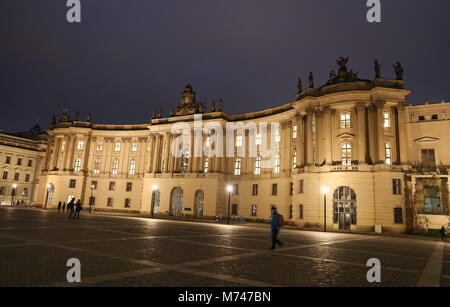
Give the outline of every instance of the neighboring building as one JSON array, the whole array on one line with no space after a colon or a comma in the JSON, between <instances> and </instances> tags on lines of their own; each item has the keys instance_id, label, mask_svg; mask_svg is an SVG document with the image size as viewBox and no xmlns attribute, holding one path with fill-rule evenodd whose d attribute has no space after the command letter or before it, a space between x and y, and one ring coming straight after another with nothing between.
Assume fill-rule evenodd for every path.
<instances>
[{"instance_id":1,"label":"neighboring building","mask_svg":"<svg viewBox=\"0 0 450 307\"><path fill-rule=\"evenodd\" d=\"M46 132L42 131L37 124L30 130L25 132L12 134L0 133L0 204L10 206L14 198L14 204L18 201L29 205L34 203L36 199L40 173L42 168L41 163L45 156L45 152L47 147Z\"/></svg>"},{"instance_id":2,"label":"neighboring building","mask_svg":"<svg viewBox=\"0 0 450 307\"><path fill-rule=\"evenodd\" d=\"M421 228L438 228L449 222L449 182L448 169L450 165L450 122L447 117L450 112L450 103L411 106L406 104L405 98L411 92L404 89L400 72L396 81L377 77L373 80L361 80L341 62L338 74L332 72L326 85L316 89L310 76L310 88L303 90L300 83L297 101L259 112L236 115L224 114L222 101L207 114L202 103L195 102L195 93L190 85L186 86L181 102L168 118L162 118L162 110L154 112L151 124L133 125L102 125L78 120L78 113L72 122L65 109L58 123L55 119L49 131L48 145L38 188L37 205L55 207L58 201L67 201L71 198L81 199L84 205L94 203L96 209L134 211L149 215L153 206L155 214L188 215L200 217L226 216L228 208L227 185L234 185L230 203L230 214L257 220L270 219L270 207L275 204L286 220L304 227L324 227L324 197L321 187L327 187L326 221L329 229L357 231L372 231L380 224L384 230L400 232ZM241 123L250 127L251 123L275 122L280 124L280 132L273 131L274 139L261 138L261 131L240 133L234 132L233 144L235 157L193 157L194 145L177 158L171 154L173 142L178 136L171 133L174 124L183 122L193 128L195 124L194 115L202 113L202 128L220 124L225 139L227 123ZM279 150L268 158L260 156L249 157L248 142L255 142L259 149L266 144L279 143ZM214 143L215 133L201 135L203 145L213 151L221 151L225 156L226 146L221 149ZM248 154L242 157L237 154L241 149ZM189 138L194 139L193 131Z\"/></svg>"}]
</instances>

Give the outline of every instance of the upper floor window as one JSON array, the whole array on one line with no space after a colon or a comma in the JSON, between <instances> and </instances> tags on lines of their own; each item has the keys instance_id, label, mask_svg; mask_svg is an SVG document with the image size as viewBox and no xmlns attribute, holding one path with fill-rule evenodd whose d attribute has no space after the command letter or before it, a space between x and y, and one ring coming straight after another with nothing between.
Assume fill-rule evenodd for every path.
<instances>
[{"instance_id":1,"label":"upper floor window","mask_svg":"<svg viewBox=\"0 0 450 307\"><path fill-rule=\"evenodd\" d=\"M280 156L278 153L275 157L274 164L274 172L275 174L279 174L280 172Z\"/></svg>"},{"instance_id":2,"label":"upper floor window","mask_svg":"<svg viewBox=\"0 0 450 307\"><path fill-rule=\"evenodd\" d=\"M391 165L391 148L390 144L386 143L385 146L386 163L387 165Z\"/></svg>"},{"instance_id":3,"label":"upper floor window","mask_svg":"<svg viewBox=\"0 0 450 307\"><path fill-rule=\"evenodd\" d=\"M25 178L25 182L29 182L30 180L30 174L26 174Z\"/></svg>"},{"instance_id":4,"label":"upper floor window","mask_svg":"<svg viewBox=\"0 0 450 307\"><path fill-rule=\"evenodd\" d=\"M77 150L83 150L84 148L84 141L78 141L77 148Z\"/></svg>"},{"instance_id":5,"label":"upper floor window","mask_svg":"<svg viewBox=\"0 0 450 307\"><path fill-rule=\"evenodd\" d=\"M258 184L253 184L252 187L252 196L257 196L258 194Z\"/></svg>"},{"instance_id":6,"label":"upper floor window","mask_svg":"<svg viewBox=\"0 0 450 307\"><path fill-rule=\"evenodd\" d=\"M315 133L316 131L316 122L315 117L313 117L312 122L312 133Z\"/></svg>"},{"instance_id":7,"label":"upper floor window","mask_svg":"<svg viewBox=\"0 0 450 307\"><path fill-rule=\"evenodd\" d=\"M2 178L3 180L7 180L8 176L8 171L4 171L3 174Z\"/></svg>"},{"instance_id":8,"label":"upper floor window","mask_svg":"<svg viewBox=\"0 0 450 307\"><path fill-rule=\"evenodd\" d=\"M65 148L65 146L66 142L64 141L63 140L61 147L61 151L64 152Z\"/></svg>"},{"instance_id":9,"label":"upper floor window","mask_svg":"<svg viewBox=\"0 0 450 307\"><path fill-rule=\"evenodd\" d=\"M70 179L69 184L69 188L73 188L72 189L76 187L76 179Z\"/></svg>"},{"instance_id":10,"label":"upper floor window","mask_svg":"<svg viewBox=\"0 0 450 307\"><path fill-rule=\"evenodd\" d=\"M17 165L21 166L22 164L22 158L18 158L17 163Z\"/></svg>"},{"instance_id":11,"label":"upper floor window","mask_svg":"<svg viewBox=\"0 0 450 307\"><path fill-rule=\"evenodd\" d=\"M257 133L259 134L256 134L256 145L261 145L262 143L262 137L261 133Z\"/></svg>"},{"instance_id":12,"label":"upper floor window","mask_svg":"<svg viewBox=\"0 0 450 307\"><path fill-rule=\"evenodd\" d=\"M424 172L425 171L433 171L435 168L435 153L434 149L422 149L421 151L421 155L423 167Z\"/></svg>"},{"instance_id":13,"label":"upper floor window","mask_svg":"<svg viewBox=\"0 0 450 307\"><path fill-rule=\"evenodd\" d=\"M99 171L100 165L100 161L98 158L95 162L94 167L94 174L98 174L100 173Z\"/></svg>"},{"instance_id":14,"label":"upper floor window","mask_svg":"<svg viewBox=\"0 0 450 307\"><path fill-rule=\"evenodd\" d=\"M181 163L181 169L182 173L186 173L188 169L189 161L189 152L185 152L182 154Z\"/></svg>"},{"instance_id":15,"label":"upper floor window","mask_svg":"<svg viewBox=\"0 0 450 307\"><path fill-rule=\"evenodd\" d=\"M113 162L112 170L112 174L115 175L117 175L118 171L119 162L116 158Z\"/></svg>"},{"instance_id":16,"label":"upper floor window","mask_svg":"<svg viewBox=\"0 0 450 307\"><path fill-rule=\"evenodd\" d=\"M437 114L433 114L431 118L433 120L438 120L439 118Z\"/></svg>"},{"instance_id":17,"label":"upper floor window","mask_svg":"<svg viewBox=\"0 0 450 307\"><path fill-rule=\"evenodd\" d=\"M293 139L296 139L297 137L297 128L298 130L297 125L296 125L294 126L293 127Z\"/></svg>"},{"instance_id":18,"label":"upper floor window","mask_svg":"<svg viewBox=\"0 0 450 307\"><path fill-rule=\"evenodd\" d=\"M297 167L297 154L298 153L294 152L293 159L293 168L296 169Z\"/></svg>"},{"instance_id":19,"label":"upper floor window","mask_svg":"<svg viewBox=\"0 0 450 307\"><path fill-rule=\"evenodd\" d=\"M255 166L255 175L260 175L261 173L261 157L257 157L256 159Z\"/></svg>"},{"instance_id":20,"label":"upper floor window","mask_svg":"<svg viewBox=\"0 0 450 307\"><path fill-rule=\"evenodd\" d=\"M120 142L116 142L115 145L115 150L114 148L115 152L120 152L121 144Z\"/></svg>"},{"instance_id":21,"label":"upper floor window","mask_svg":"<svg viewBox=\"0 0 450 307\"><path fill-rule=\"evenodd\" d=\"M8 164L12 163L11 162L11 158L12 157L8 156L7 155L5 163Z\"/></svg>"},{"instance_id":22,"label":"upper floor window","mask_svg":"<svg viewBox=\"0 0 450 307\"><path fill-rule=\"evenodd\" d=\"M242 147L243 145L243 136L239 135L236 137L236 147Z\"/></svg>"},{"instance_id":23,"label":"upper floor window","mask_svg":"<svg viewBox=\"0 0 450 307\"><path fill-rule=\"evenodd\" d=\"M304 179L300 179L299 184L299 193L302 194L304 193Z\"/></svg>"},{"instance_id":24,"label":"upper floor window","mask_svg":"<svg viewBox=\"0 0 450 307\"><path fill-rule=\"evenodd\" d=\"M19 173L15 173L14 180L15 181L19 181L20 175Z\"/></svg>"},{"instance_id":25,"label":"upper floor window","mask_svg":"<svg viewBox=\"0 0 450 307\"><path fill-rule=\"evenodd\" d=\"M128 192L132 191L132 183L130 182L128 182L126 186L126 191Z\"/></svg>"},{"instance_id":26,"label":"upper floor window","mask_svg":"<svg viewBox=\"0 0 450 307\"><path fill-rule=\"evenodd\" d=\"M130 175L134 175L135 173L136 164L135 160L132 160L130 164Z\"/></svg>"},{"instance_id":27,"label":"upper floor window","mask_svg":"<svg viewBox=\"0 0 450 307\"><path fill-rule=\"evenodd\" d=\"M114 191L115 189L115 182L110 182L109 187L109 191Z\"/></svg>"},{"instance_id":28,"label":"upper floor window","mask_svg":"<svg viewBox=\"0 0 450 307\"><path fill-rule=\"evenodd\" d=\"M204 173L208 173L209 169L209 159L207 158L205 158L204 163Z\"/></svg>"},{"instance_id":29,"label":"upper floor window","mask_svg":"<svg viewBox=\"0 0 450 307\"><path fill-rule=\"evenodd\" d=\"M206 138L205 145L208 150L210 146L210 136L209 136L207 137Z\"/></svg>"},{"instance_id":30,"label":"upper floor window","mask_svg":"<svg viewBox=\"0 0 450 307\"><path fill-rule=\"evenodd\" d=\"M345 114L341 114L341 120L340 127L343 128L350 128L351 126L351 115L348 113L343 113Z\"/></svg>"},{"instance_id":31,"label":"upper floor window","mask_svg":"<svg viewBox=\"0 0 450 307\"><path fill-rule=\"evenodd\" d=\"M272 196L277 196L277 184L272 184Z\"/></svg>"},{"instance_id":32,"label":"upper floor window","mask_svg":"<svg viewBox=\"0 0 450 307\"><path fill-rule=\"evenodd\" d=\"M388 112L384 112L383 115L384 126L385 128L389 128L390 126L390 117Z\"/></svg>"},{"instance_id":33,"label":"upper floor window","mask_svg":"<svg viewBox=\"0 0 450 307\"><path fill-rule=\"evenodd\" d=\"M281 130L277 129L275 131L275 142L278 143L281 141L281 136L280 131Z\"/></svg>"},{"instance_id":34,"label":"upper floor window","mask_svg":"<svg viewBox=\"0 0 450 307\"><path fill-rule=\"evenodd\" d=\"M137 152L138 148L138 144L137 143L133 143L132 146L132 152Z\"/></svg>"},{"instance_id":35,"label":"upper floor window","mask_svg":"<svg viewBox=\"0 0 450 307\"><path fill-rule=\"evenodd\" d=\"M33 160L32 162L32 160L28 160L28 167L32 167Z\"/></svg>"},{"instance_id":36,"label":"upper floor window","mask_svg":"<svg viewBox=\"0 0 450 307\"><path fill-rule=\"evenodd\" d=\"M352 162L351 145L347 143L342 145L342 165L345 166L350 166Z\"/></svg>"},{"instance_id":37,"label":"upper floor window","mask_svg":"<svg viewBox=\"0 0 450 307\"><path fill-rule=\"evenodd\" d=\"M75 161L74 170L75 172L79 172L81 168L81 164L82 160L81 158L77 158Z\"/></svg>"},{"instance_id":38,"label":"upper floor window","mask_svg":"<svg viewBox=\"0 0 450 307\"><path fill-rule=\"evenodd\" d=\"M242 159L240 158L236 158L235 163L234 175L241 175L241 169Z\"/></svg>"},{"instance_id":39,"label":"upper floor window","mask_svg":"<svg viewBox=\"0 0 450 307\"><path fill-rule=\"evenodd\" d=\"M103 141L99 141L97 144L97 146L96 150L100 152L103 151L103 143L104 145Z\"/></svg>"}]
</instances>

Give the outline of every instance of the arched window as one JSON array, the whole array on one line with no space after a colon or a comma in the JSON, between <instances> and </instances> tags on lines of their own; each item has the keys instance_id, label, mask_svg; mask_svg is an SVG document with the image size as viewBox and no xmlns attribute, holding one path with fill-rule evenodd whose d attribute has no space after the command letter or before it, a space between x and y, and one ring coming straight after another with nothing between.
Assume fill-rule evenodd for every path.
<instances>
[{"instance_id":1,"label":"arched window","mask_svg":"<svg viewBox=\"0 0 450 307\"><path fill-rule=\"evenodd\" d=\"M235 163L234 175L241 175L241 171L242 159L240 158L236 158Z\"/></svg>"},{"instance_id":2,"label":"arched window","mask_svg":"<svg viewBox=\"0 0 450 307\"><path fill-rule=\"evenodd\" d=\"M261 173L261 157L257 157L256 159L255 166L255 175L260 175Z\"/></svg>"},{"instance_id":3,"label":"arched window","mask_svg":"<svg viewBox=\"0 0 450 307\"><path fill-rule=\"evenodd\" d=\"M134 175L135 173L136 164L135 160L132 160L130 166L130 175Z\"/></svg>"},{"instance_id":4,"label":"arched window","mask_svg":"<svg viewBox=\"0 0 450 307\"><path fill-rule=\"evenodd\" d=\"M385 146L386 163L387 165L391 165L391 149L390 144L386 143Z\"/></svg>"},{"instance_id":5,"label":"arched window","mask_svg":"<svg viewBox=\"0 0 450 307\"><path fill-rule=\"evenodd\" d=\"M82 160L81 158L77 158L75 161L74 170L75 172L79 172L81 168L81 164Z\"/></svg>"},{"instance_id":6,"label":"arched window","mask_svg":"<svg viewBox=\"0 0 450 307\"><path fill-rule=\"evenodd\" d=\"M115 159L113 162L112 170L112 174L115 175L117 175L118 171L119 162L118 159Z\"/></svg>"},{"instance_id":7,"label":"arched window","mask_svg":"<svg viewBox=\"0 0 450 307\"><path fill-rule=\"evenodd\" d=\"M351 145L347 143L346 143L342 145L342 165L345 166L350 166L352 162L352 156L351 149Z\"/></svg>"}]
</instances>

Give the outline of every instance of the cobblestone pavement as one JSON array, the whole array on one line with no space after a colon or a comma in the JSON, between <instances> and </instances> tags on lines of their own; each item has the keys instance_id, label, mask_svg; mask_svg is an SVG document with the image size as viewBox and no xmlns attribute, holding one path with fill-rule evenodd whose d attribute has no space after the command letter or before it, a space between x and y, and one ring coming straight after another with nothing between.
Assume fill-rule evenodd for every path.
<instances>
[{"instance_id":1,"label":"cobblestone pavement","mask_svg":"<svg viewBox=\"0 0 450 307\"><path fill-rule=\"evenodd\" d=\"M0 208L0 286L75 286L66 281L67 268L66 263L69 258L78 258L81 263L81 283L76 286L155 286L210 287L236 286L240 287L305 286L450 286L450 244L407 237L388 237L372 235L341 233L325 233L283 229L279 237L286 244L275 252L270 250L270 229L254 226L232 226L130 217L119 217L82 213L80 220L69 220L65 214L36 209ZM381 262L381 283L370 284L365 277L369 269L366 265L369 258L378 258Z\"/></svg>"}]
</instances>

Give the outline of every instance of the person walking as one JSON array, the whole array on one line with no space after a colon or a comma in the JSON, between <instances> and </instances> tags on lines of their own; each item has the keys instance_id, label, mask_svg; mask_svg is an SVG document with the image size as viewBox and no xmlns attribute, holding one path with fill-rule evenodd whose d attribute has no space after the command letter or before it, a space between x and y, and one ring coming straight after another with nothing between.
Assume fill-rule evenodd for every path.
<instances>
[{"instance_id":1,"label":"person walking","mask_svg":"<svg viewBox=\"0 0 450 307\"><path fill-rule=\"evenodd\" d=\"M74 202L74 198L72 198L70 202L69 202L67 206L67 211L68 209L69 214L68 218L71 219L74 214L74 206L75 206Z\"/></svg>"},{"instance_id":2,"label":"person walking","mask_svg":"<svg viewBox=\"0 0 450 307\"><path fill-rule=\"evenodd\" d=\"M82 211L81 200L78 200L75 206L76 207L74 217L73 215L73 219L79 219L79 216L81 209Z\"/></svg>"},{"instance_id":3,"label":"person walking","mask_svg":"<svg viewBox=\"0 0 450 307\"><path fill-rule=\"evenodd\" d=\"M278 235L282 225L283 225L283 217L277 211L277 209L274 205L272 208L272 220L271 224L272 236L272 245L271 250L275 250L276 244L280 245L280 246L284 244L279 240L278 239Z\"/></svg>"},{"instance_id":4,"label":"person walking","mask_svg":"<svg viewBox=\"0 0 450 307\"><path fill-rule=\"evenodd\" d=\"M62 203L63 202L59 201L58 206L58 215L60 213L62 205Z\"/></svg>"},{"instance_id":5,"label":"person walking","mask_svg":"<svg viewBox=\"0 0 450 307\"><path fill-rule=\"evenodd\" d=\"M66 206L66 202L63 202L62 209L63 214L65 211Z\"/></svg>"},{"instance_id":6,"label":"person walking","mask_svg":"<svg viewBox=\"0 0 450 307\"><path fill-rule=\"evenodd\" d=\"M441 240L444 241L446 240L446 230L444 226L443 225L440 231L441 235Z\"/></svg>"}]
</instances>

